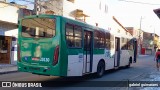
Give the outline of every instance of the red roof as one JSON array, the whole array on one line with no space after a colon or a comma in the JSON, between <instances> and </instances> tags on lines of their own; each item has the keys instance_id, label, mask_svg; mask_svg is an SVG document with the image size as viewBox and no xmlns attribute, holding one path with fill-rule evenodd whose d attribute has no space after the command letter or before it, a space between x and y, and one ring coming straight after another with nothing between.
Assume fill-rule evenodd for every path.
<instances>
[{"instance_id":1,"label":"red roof","mask_svg":"<svg viewBox=\"0 0 160 90\"><path fill-rule=\"evenodd\" d=\"M160 8L153 10L158 17L160 18Z\"/></svg>"}]
</instances>

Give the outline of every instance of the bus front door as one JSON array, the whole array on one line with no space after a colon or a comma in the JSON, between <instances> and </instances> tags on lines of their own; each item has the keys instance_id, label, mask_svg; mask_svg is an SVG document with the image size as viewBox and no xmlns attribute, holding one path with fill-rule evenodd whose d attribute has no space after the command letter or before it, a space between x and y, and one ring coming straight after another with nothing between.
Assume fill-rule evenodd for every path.
<instances>
[{"instance_id":1,"label":"bus front door","mask_svg":"<svg viewBox=\"0 0 160 90\"><path fill-rule=\"evenodd\" d=\"M114 67L118 67L120 64L120 52L121 54L120 49L120 38L116 37L115 38L115 54L114 63Z\"/></svg>"},{"instance_id":2,"label":"bus front door","mask_svg":"<svg viewBox=\"0 0 160 90\"><path fill-rule=\"evenodd\" d=\"M84 34L84 58L83 69L83 73L87 73L92 72L92 68L93 54L93 41L92 43L93 39L93 33L90 31L86 31L85 29Z\"/></svg>"},{"instance_id":3,"label":"bus front door","mask_svg":"<svg viewBox=\"0 0 160 90\"><path fill-rule=\"evenodd\" d=\"M137 56L137 40L134 40L133 43L134 55L134 62L136 62Z\"/></svg>"}]
</instances>

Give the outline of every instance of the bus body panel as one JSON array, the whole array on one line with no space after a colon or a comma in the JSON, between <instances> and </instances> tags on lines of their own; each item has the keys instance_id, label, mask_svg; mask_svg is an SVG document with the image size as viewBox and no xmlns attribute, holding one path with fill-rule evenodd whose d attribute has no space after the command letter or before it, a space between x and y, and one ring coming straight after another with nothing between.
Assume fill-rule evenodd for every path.
<instances>
[{"instance_id":1,"label":"bus body panel","mask_svg":"<svg viewBox=\"0 0 160 90\"><path fill-rule=\"evenodd\" d=\"M104 60L105 62L105 70L114 69L116 64L118 65L117 67L125 66L129 64L129 58L132 57L133 59L133 50L122 50L122 43L121 39L122 35L113 33L110 33L110 32L106 30L110 35L112 34L113 38L111 46L109 49L104 48L95 48L94 45L95 40L94 39L94 30L101 30L100 28L89 25L88 24L73 20L65 18L66 17L51 15L41 15L40 18L48 18L55 19L56 23L56 34L54 37L50 38L43 38L39 39L33 38L27 38L21 37L21 33L19 33L19 35L18 44L20 48L20 53L21 59L20 63L18 60L18 70L21 71L28 72L45 75L64 76L82 76L86 74L93 73L97 72L97 67L100 60ZM73 48L68 46L67 42L66 29L66 24L69 24L74 26L78 26L82 28L81 47L77 48L75 47ZM118 63L115 62L116 55L115 54L115 37L119 38L120 48L120 56ZM57 46L59 47L58 62L56 65L53 65L55 52ZM89 49L90 50L85 50L86 44L85 46L85 41L86 39L91 40L91 45L88 45ZM125 38L127 38L131 39L133 37L122 36ZM19 32L21 32L22 27L19 27ZM38 18L35 16L31 17L28 18ZM111 41L110 41L106 43L111 43ZM38 58L40 60L37 60L37 56Z\"/></svg>"},{"instance_id":2,"label":"bus body panel","mask_svg":"<svg viewBox=\"0 0 160 90\"><path fill-rule=\"evenodd\" d=\"M82 76L83 74L83 54L81 53L78 54L80 55L68 55L68 69L67 76Z\"/></svg>"},{"instance_id":3,"label":"bus body panel","mask_svg":"<svg viewBox=\"0 0 160 90\"><path fill-rule=\"evenodd\" d=\"M64 69L66 69L66 63L64 66L60 66L63 65L63 61L60 60L64 58L62 58L61 55L63 55L63 52L61 52L60 40L60 30L61 32L60 24L61 26L60 18L58 17L46 17L44 18L49 18L53 19L56 18L56 35L52 38L28 38L22 37L20 38L21 33L19 33L19 43L18 41L20 48L21 52L21 62L18 62L18 69L21 71L34 73L39 74L49 75L62 76L66 76L67 73L65 72L68 71ZM54 60L54 53L56 46L60 46L59 51L58 63L62 63L60 64L53 65ZM21 32L22 27L18 27L21 29L19 29L20 31L18 32ZM43 18L42 16L41 18ZM62 70L64 71L61 71Z\"/></svg>"},{"instance_id":4,"label":"bus body panel","mask_svg":"<svg viewBox=\"0 0 160 90\"><path fill-rule=\"evenodd\" d=\"M121 61L120 66L124 66L128 64L129 62L129 56L130 58L129 51L127 50L121 50L121 59L120 57Z\"/></svg>"},{"instance_id":5,"label":"bus body panel","mask_svg":"<svg viewBox=\"0 0 160 90\"><path fill-rule=\"evenodd\" d=\"M106 48L105 53L105 57L106 65L106 69L105 70L113 69L114 67L114 54L115 56L114 52L116 51L112 50L107 50Z\"/></svg>"}]
</instances>

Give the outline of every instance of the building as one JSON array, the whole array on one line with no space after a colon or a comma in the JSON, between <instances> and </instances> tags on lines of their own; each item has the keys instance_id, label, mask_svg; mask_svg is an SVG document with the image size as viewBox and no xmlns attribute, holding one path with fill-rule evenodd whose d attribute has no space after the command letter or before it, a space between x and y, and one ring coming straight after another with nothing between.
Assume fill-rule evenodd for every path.
<instances>
[{"instance_id":1,"label":"building","mask_svg":"<svg viewBox=\"0 0 160 90\"><path fill-rule=\"evenodd\" d=\"M158 17L160 18L160 8L153 10Z\"/></svg>"},{"instance_id":2,"label":"building","mask_svg":"<svg viewBox=\"0 0 160 90\"><path fill-rule=\"evenodd\" d=\"M107 13L108 11L107 1L105 0L51 0L53 1L48 0L50 1L40 2L39 1L40 5L35 4L37 5L34 10L38 10L36 9L37 7L39 11L36 12L39 14L50 14L61 15L75 20L79 20L83 22L85 22L92 25L101 27L107 29L108 29L107 21L108 15ZM91 5L88 5L89 4Z\"/></svg>"},{"instance_id":3,"label":"building","mask_svg":"<svg viewBox=\"0 0 160 90\"><path fill-rule=\"evenodd\" d=\"M159 35L152 33L154 40L153 38L153 43L155 51L157 50L155 49L158 49L160 45L159 44Z\"/></svg>"},{"instance_id":4,"label":"building","mask_svg":"<svg viewBox=\"0 0 160 90\"><path fill-rule=\"evenodd\" d=\"M142 45L143 37L143 31L137 28L133 27L125 27L131 34L138 42L137 41L138 47L138 54L141 54Z\"/></svg>"},{"instance_id":5,"label":"building","mask_svg":"<svg viewBox=\"0 0 160 90\"><path fill-rule=\"evenodd\" d=\"M155 49L160 48L160 46L158 42L157 44L158 38L159 36L155 34L154 37L155 35L154 43ZM153 10L158 17L160 18L160 8Z\"/></svg>"},{"instance_id":6,"label":"building","mask_svg":"<svg viewBox=\"0 0 160 90\"><path fill-rule=\"evenodd\" d=\"M16 64L17 57L16 52L17 42L16 44L18 33L17 25L18 21L19 9L22 8L27 8L24 6L18 5L14 3L8 3L1 1L0 2L0 14L1 12L0 17L0 64Z\"/></svg>"},{"instance_id":7,"label":"building","mask_svg":"<svg viewBox=\"0 0 160 90\"><path fill-rule=\"evenodd\" d=\"M160 50L160 38L159 36L158 47Z\"/></svg>"},{"instance_id":8,"label":"building","mask_svg":"<svg viewBox=\"0 0 160 90\"><path fill-rule=\"evenodd\" d=\"M111 31L111 32L124 34L125 35L130 35L130 34L126 28L113 16L109 13L108 14L109 9L106 0L55 0L53 1L39 2L37 2L41 4L39 5L35 4L35 10L39 10L36 12L39 14L46 14L61 15L65 17L71 18L72 19L81 21L87 23L91 25L97 26ZM91 5L88 5L89 4Z\"/></svg>"},{"instance_id":9,"label":"building","mask_svg":"<svg viewBox=\"0 0 160 90\"><path fill-rule=\"evenodd\" d=\"M153 33L145 32L143 32L143 36L142 47L141 53L144 54L150 54L148 55L154 54L154 45L153 41L154 43L154 38Z\"/></svg>"},{"instance_id":10,"label":"building","mask_svg":"<svg viewBox=\"0 0 160 90\"><path fill-rule=\"evenodd\" d=\"M41 4L39 5L35 4L35 10L39 10L36 12L39 14L48 14L61 15L65 17L71 18L72 19L81 21L87 23L91 25L97 26L105 29L113 31L113 32L124 33L124 35L129 34L129 33L123 25L114 17L108 12L109 10L109 6L108 8L107 1L105 0L55 0L53 1L37 2ZM91 5L88 5L89 4Z\"/></svg>"},{"instance_id":11,"label":"building","mask_svg":"<svg viewBox=\"0 0 160 90\"><path fill-rule=\"evenodd\" d=\"M132 34L120 23L120 20L119 22L117 18L113 16L113 22L110 23L112 23L111 28L111 32L113 32L119 34L123 34L121 35L125 36L128 35L126 36L131 36L132 38Z\"/></svg>"}]
</instances>

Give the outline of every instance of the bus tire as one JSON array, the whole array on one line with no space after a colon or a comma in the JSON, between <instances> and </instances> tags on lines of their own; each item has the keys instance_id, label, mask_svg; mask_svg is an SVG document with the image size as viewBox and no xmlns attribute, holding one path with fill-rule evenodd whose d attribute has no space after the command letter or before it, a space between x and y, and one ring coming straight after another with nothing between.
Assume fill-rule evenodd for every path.
<instances>
[{"instance_id":1,"label":"bus tire","mask_svg":"<svg viewBox=\"0 0 160 90\"><path fill-rule=\"evenodd\" d=\"M105 71L105 65L104 61L101 60L98 64L97 67L97 71L96 75L98 78L102 77Z\"/></svg>"}]
</instances>

